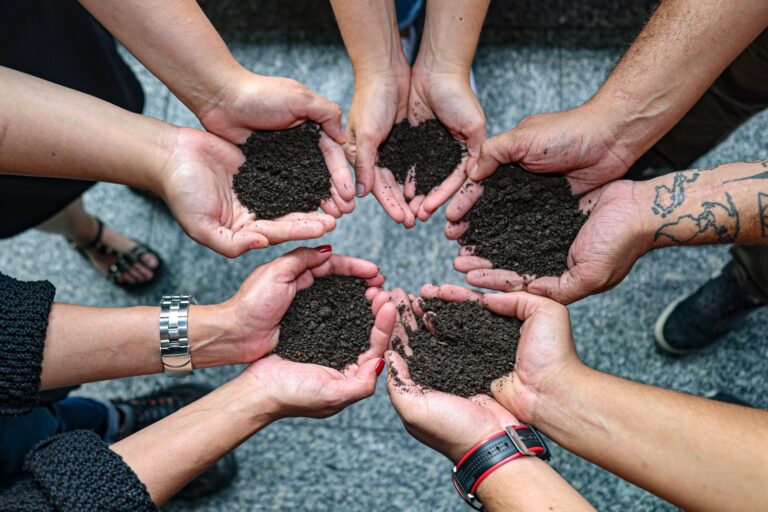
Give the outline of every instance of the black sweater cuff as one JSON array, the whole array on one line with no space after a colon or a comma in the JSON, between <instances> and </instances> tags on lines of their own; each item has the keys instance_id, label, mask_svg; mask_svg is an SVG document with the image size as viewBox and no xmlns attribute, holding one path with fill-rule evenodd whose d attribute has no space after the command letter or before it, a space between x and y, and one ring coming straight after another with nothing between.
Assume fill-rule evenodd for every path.
<instances>
[{"instance_id":1,"label":"black sweater cuff","mask_svg":"<svg viewBox=\"0 0 768 512\"><path fill-rule=\"evenodd\" d=\"M42 368L42 360L49 315L55 292L53 285L46 281L32 282L22 282L0 273L0 415L17 415L29 413L36 404Z\"/></svg>"},{"instance_id":2,"label":"black sweater cuff","mask_svg":"<svg viewBox=\"0 0 768 512\"><path fill-rule=\"evenodd\" d=\"M27 455L24 469L32 474L34 480L58 510L63 512L76 511L153 511L157 510L144 485L119 455L114 452L92 431L78 430L52 437L40 443Z\"/></svg>"}]
</instances>

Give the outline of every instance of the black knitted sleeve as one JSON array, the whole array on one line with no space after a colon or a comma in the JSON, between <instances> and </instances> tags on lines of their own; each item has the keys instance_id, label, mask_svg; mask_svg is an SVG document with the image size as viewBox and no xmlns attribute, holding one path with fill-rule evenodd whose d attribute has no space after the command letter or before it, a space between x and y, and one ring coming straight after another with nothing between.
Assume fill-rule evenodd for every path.
<instances>
[{"instance_id":1,"label":"black knitted sleeve","mask_svg":"<svg viewBox=\"0 0 768 512\"><path fill-rule=\"evenodd\" d=\"M144 485L128 465L93 432L78 430L54 436L40 443L27 455L24 469L32 474L32 480L57 511L118 511L133 512L157 510Z\"/></svg>"},{"instance_id":2,"label":"black knitted sleeve","mask_svg":"<svg viewBox=\"0 0 768 512\"><path fill-rule=\"evenodd\" d=\"M0 273L0 415L17 415L29 413L36 404L37 394L39 389L43 355L48 319L55 292L53 285L48 282L22 282Z\"/></svg>"}]
</instances>

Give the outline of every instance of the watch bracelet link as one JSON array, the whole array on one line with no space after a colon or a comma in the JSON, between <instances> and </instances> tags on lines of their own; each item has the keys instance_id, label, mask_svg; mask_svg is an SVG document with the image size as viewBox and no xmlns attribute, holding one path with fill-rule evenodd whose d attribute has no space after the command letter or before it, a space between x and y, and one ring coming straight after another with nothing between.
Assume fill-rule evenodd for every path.
<instances>
[{"instance_id":1,"label":"watch bracelet link","mask_svg":"<svg viewBox=\"0 0 768 512\"><path fill-rule=\"evenodd\" d=\"M480 483L495 470L506 463L523 456L536 456L544 460L549 460L550 453L544 441L536 430L531 425L506 426L504 430L477 444L462 457L453 469L452 480L457 491L465 502L476 510L485 510L475 495L475 492Z\"/></svg>"},{"instance_id":2,"label":"watch bracelet link","mask_svg":"<svg viewBox=\"0 0 768 512\"><path fill-rule=\"evenodd\" d=\"M192 373L193 369L188 334L188 320L189 304L195 304L194 298L190 295L167 295L162 297L160 305L159 333L161 358L165 374L174 377L183 377Z\"/></svg>"}]
</instances>

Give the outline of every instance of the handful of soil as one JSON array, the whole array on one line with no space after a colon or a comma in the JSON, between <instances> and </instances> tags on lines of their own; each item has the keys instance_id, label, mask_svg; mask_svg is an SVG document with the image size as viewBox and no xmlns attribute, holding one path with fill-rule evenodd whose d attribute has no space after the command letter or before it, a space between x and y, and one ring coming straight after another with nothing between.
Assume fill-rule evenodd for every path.
<instances>
[{"instance_id":1,"label":"handful of soil","mask_svg":"<svg viewBox=\"0 0 768 512\"><path fill-rule=\"evenodd\" d=\"M415 167L416 195L427 194L443 182L460 163L464 152L461 144L454 139L446 128L437 119L430 119L414 127L406 120L402 121L394 126L388 137L380 147L378 165L390 169L399 183L404 183L410 169Z\"/></svg>"},{"instance_id":2,"label":"handful of soil","mask_svg":"<svg viewBox=\"0 0 768 512\"><path fill-rule=\"evenodd\" d=\"M244 144L239 146L247 160L234 177L233 188L240 202L260 219L272 219L294 212L313 212L319 208L321 201L330 197L330 176L319 144L321 133L319 124L307 122L290 129L278 131L258 131L253 133Z\"/></svg>"},{"instance_id":3,"label":"handful of soil","mask_svg":"<svg viewBox=\"0 0 768 512\"><path fill-rule=\"evenodd\" d=\"M491 261L496 268L516 271L520 275L541 276L559 276L567 270L567 258L570 247L588 217L579 210L579 198L573 195L565 177L530 173L515 165L507 165L499 168L494 175L483 181L484 190L481 197L462 219L469 222L469 228L459 240L460 245L475 246L475 255Z\"/></svg>"},{"instance_id":4,"label":"handful of soil","mask_svg":"<svg viewBox=\"0 0 768 512\"><path fill-rule=\"evenodd\" d=\"M426 326L422 317L418 319L419 328L415 332L408 329L409 346L414 350L411 357L406 356L402 344L395 347L408 364L412 380L422 386L464 397L485 393L490 394L492 381L510 373L514 368L515 360L522 322L517 319L498 315L473 302L453 303L435 299L428 299L422 301L422 308L429 320L431 331Z\"/></svg>"},{"instance_id":5,"label":"handful of soil","mask_svg":"<svg viewBox=\"0 0 768 512\"><path fill-rule=\"evenodd\" d=\"M356 362L359 355L369 349L369 335L375 321L369 302L365 297L366 285L363 280L345 276L329 276L318 279L310 288L299 291L296 297L280 324L280 338L274 353L282 357L296 362L317 364L330 367L340 371L348 364Z\"/></svg>"}]
</instances>

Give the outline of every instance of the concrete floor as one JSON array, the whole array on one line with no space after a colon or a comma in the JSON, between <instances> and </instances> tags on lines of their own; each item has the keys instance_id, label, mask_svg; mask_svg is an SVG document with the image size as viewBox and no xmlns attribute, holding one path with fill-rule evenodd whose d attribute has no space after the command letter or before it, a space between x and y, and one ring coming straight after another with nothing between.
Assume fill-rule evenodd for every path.
<instances>
[{"instance_id":1,"label":"concrete floor","mask_svg":"<svg viewBox=\"0 0 768 512\"><path fill-rule=\"evenodd\" d=\"M236 449L241 473L232 487L214 497L191 504L170 504L167 510L268 510L411 511L466 510L449 482L450 462L409 437L389 404L382 375L376 395L327 420L291 419L272 425ZM654 350L651 329L657 315L677 295L694 289L728 260L727 247L665 249L643 257L625 281L612 291L570 306L579 354L592 367L642 382L698 394L724 388L762 408L768 407L768 347L765 327L768 311L756 313L736 332L711 349L684 359L667 358ZM580 104L598 88L639 26L649 2L636 2L633 8L620 9L621 2L591 0L589 9L577 2L545 1L541 17L534 16L533 2L523 0L517 10L508 2L497 8L477 55L475 70L491 134L514 126L528 114L559 110ZM140 295L125 293L102 279L59 239L34 231L0 242L0 271L21 279L48 279L56 285L58 301L107 306L156 304L164 292L193 292L201 303L220 301L231 295L252 269L297 245L293 243L256 252L231 261L189 241L163 208L119 186L99 184L85 195L87 207L111 226L156 248L167 262L167 273L156 287ZM336 231L311 244L332 243L337 252L368 258L379 263L390 284L415 291L425 282L462 283L463 278L450 267L457 247L442 236L442 214L408 232L390 221L371 197L359 201L357 211L339 221ZM261 38L232 30L227 37L235 56L247 67L262 74L291 76L348 109L353 89L352 69L334 33L318 41L300 37L298 43L272 26L272 36ZM666 510L675 508L554 445L552 464L600 510ZM768 115L757 115L701 161L707 163L766 158L763 135L768 127ZM178 124L197 126L195 118L153 77L128 55L148 94L147 114ZM131 396L167 385L162 376L125 379L83 386L79 394L100 397ZM197 371L193 379L218 385L239 372L238 367ZM232 8L229 0L220 9Z\"/></svg>"}]
</instances>

